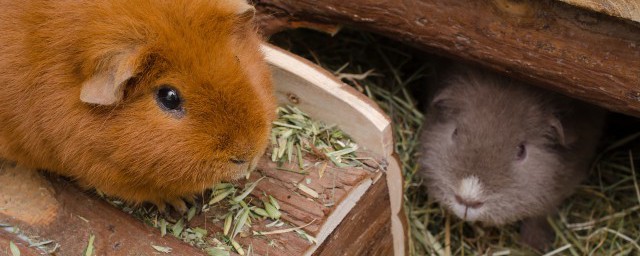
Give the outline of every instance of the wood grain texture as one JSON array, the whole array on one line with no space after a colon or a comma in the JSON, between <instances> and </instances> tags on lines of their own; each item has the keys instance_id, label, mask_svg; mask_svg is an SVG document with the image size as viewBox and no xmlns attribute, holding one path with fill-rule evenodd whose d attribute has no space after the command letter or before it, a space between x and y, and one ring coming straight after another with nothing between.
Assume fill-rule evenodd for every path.
<instances>
[{"instance_id":1,"label":"wood grain texture","mask_svg":"<svg viewBox=\"0 0 640 256\"><path fill-rule=\"evenodd\" d=\"M370 189L367 197L360 200L356 206L326 241L314 254L319 256L340 255L393 255L393 238L391 234L391 219L387 217L391 214L390 208L386 207L381 207L381 203L389 200L388 194L386 190L386 179L380 179L380 181L373 185Z\"/></svg>"},{"instance_id":2,"label":"wood grain texture","mask_svg":"<svg viewBox=\"0 0 640 256\"><path fill-rule=\"evenodd\" d=\"M265 44L262 48L268 62L272 68L273 80L277 83L275 93L279 103L293 105L303 110L315 120L322 120L328 124L335 124L354 139L360 147L382 156L389 156L393 151L392 127L389 119L379 107L363 94L338 80L334 75L303 58L296 56L274 46Z\"/></svg>"},{"instance_id":3,"label":"wood grain texture","mask_svg":"<svg viewBox=\"0 0 640 256\"><path fill-rule=\"evenodd\" d=\"M406 216L403 211L403 177L398 159L394 155L393 137L390 120L374 102L353 88L343 83L327 71L304 59L286 52L279 48L268 45L264 45L262 49L268 62L272 65L273 77L276 82L276 92L279 102L295 105L304 110L313 118L329 124L335 124L354 139L360 147L381 157L384 162L385 175L391 210L391 230L393 238L393 250L396 255L402 255L407 249L408 226L406 220ZM320 26L323 30L327 27Z\"/></svg>"},{"instance_id":4,"label":"wood grain texture","mask_svg":"<svg viewBox=\"0 0 640 256\"><path fill-rule=\"evenodd\" d=\"M584 8L598 12L607 14L612 16L637 22L640 22L640 1L636 0L557 0L567 3Z\"/></svg>"},{"instance_id":5,"label":"wood grain texture","mask_svg":"<svg viewBox=\"0 0 640 256\"><path fill-rule=\"evenodd\" d=\"M357 239L363 243L377 243L379 239L388 241L379 248L393 252L392 236L390 231L391 211L386 179L382 178L370 190L373 179L380 170L376 168L338 168L331 163L316 165L308 158L304 160L311 166L306 175L277 170L277 165L269 160L270 156L266 155L259 163L257 173L245 182L254 182L260 177L265 177L252 192L253 200L265 199L265 194L275 197L279 203L284 221L295 226L305 226L303 230L318 240L318 245L312 244L294 232L264 236L253 236L252 231L272 231L291 227L266 227L271 221L263 220L255 221L250 229L236 238L244 246L252 245L255 255L307 255L313 253L319 245L343 241L328 240L332 233ZM0 184L11 184L0 188L0 194L4 197L0 206L0 223L20 228L28 236L36 235L44 239L50 239L62 246L57 252L63 255L78 255L86 248L90 234L95 235L95 251L102 255L141 253L148 256L157 253L150 245L165 246L182 255L203 255L202 251L181 242L171 236L160 237L159 231L148 226L106 203L100 198L87 195L70 183L56 177L46 178L31 170L10 167L0 170ZM222 233L223 223L210 221L227 213L214 207L211 211L197 215L188 225L192 227L205 227L211 234ZM366 232L360 233L350 229L336 228L347 219L343 216L334 217L340 211L368 222L383 224L367 226ZM295 184L302 184L319 194L316 198L299 190ZM31 200L33 195L22 191L41 193L47 200ZM350 244L344 249L363 250L362 244ZM282 167L295 170L297 162ZM375 202L376 211L372 211L367 202ZM0 245L9 239L0 236ZM361 190L358 198L353 197L356 190ZM55 209L54 212L36 210L41 209ZM374 156L358 154L363 157L378 158ZM39 215L47 216L45 223Z\"/></svg>"},{"instance_id":6,"label":"wood grain texture","mask_svg":"<svg viewBox=\"0 0 640 256\"><path fill-rule=\"evenodd\" d=\"M0 227L0 255L12 255L10 248L10 243L13 242L20 252L20 256L30 256L45 255L45 252L33 247L29 247L29 244L21 239L19 236L14 233L8 232Z\"/></svg>"},{"instance_id":7,"label":"wood grain texture","mask_svg":"<svg viewBox=\"0 0 640 256\"><path fill-rule=\"evenodd\" d=\"M11 200L0 201L0 222L18 228L28 237L36 236L43 240L53 240L54 244L59 242L60 248L55 252L59 255L81 255L88 243L90 235L95 235L95 239L93 244L98 255L129 255L134 252L140 255L153 255L157 253L151 245L170 247L175 251L183 252L187 255L204 255L201 251L190 246L172 237L161 237L158 231L133 218L127 214L113 207L103 200L84 193L72 184L62 179L55 177L48 179L38 174L33 170L3 166L0 170L0 184L9 184L0 186L0 194ZM47 200L33 199L31 192L36 192L44 195ZM43 211L37 209L56 209L55 212ZM15 208L24 209L20 212L14 211ZM23 186L17 184L29 184Z\"/></svg>"},{"instance_id":8,"label":"wood grain texture","mask_svg":"<svg viewBox=\"0 0 640 256\"><path fill-rule=\"evenodd\" d=\"M247 182L253 182L260 178L264 177L251 194L255 200L264 200L266 195L272 196L280 203L281 219L292 226L274 227L266 227L272 222L267 220L258 220L253 223L250 229L246 232L237 236L236 240L245 247L251 244L256 255L308 255L314 252L317 246L304 239L294 232L263 236L252 236L252 232L267 232L289 228L293 226L304 226L303 230L308 234L316 238L319 244L324 244L329 233L342 232L353 232L348 230L338 230L334 228L344 222L344 215L336 219L331 218L343 208L347 213L355 211L362 215L376 221L390 221L390 212L385 215L371 214L353 206L366 199L376 201L386 206L390 205L385 183L383 193L370 192L371 180L375 174L370 168L339 168L330 163L314 165L317 161L306 157L304 162L312 167L308 169L308 174L301 174L278 170L276 163L271 162L270 157L266 155L258 164L257 173L253 174ZM224 214L213 209L194 218L188 225L195 226L205 226L211 234L222 232L222 222L210 222L206 225L202 225L216 216ZM297 184L302 184L319 194L317 198L313 197L297 188ZM358 198L351 197L357 189L364 189L365 194ZM284 164L283 168L297 170L297 163ZM361 234L353 234L354 237L360 236L367 237ZM389 243L388 247L392 249L394 244ZM322 169L323 175L319 176Z\"/></svg>"},{"instance_id":9,"label":"wood grain texture","mask_svg":"<svg viewBox=\"0 0 640 256\"><path fill-rule=\"evenodd\" d=\"M270 33L286 28L301 20L332 24L341 24L386 35L422 49L477 63L576 98L581 99L620 112L640 117L640 24L627 22L551 0L447 0L401 1L397 0L381 1L368 0L352 1L328 0L257 0L256 4L261 14L258 19Z\"/></svg>"}]
</instances>

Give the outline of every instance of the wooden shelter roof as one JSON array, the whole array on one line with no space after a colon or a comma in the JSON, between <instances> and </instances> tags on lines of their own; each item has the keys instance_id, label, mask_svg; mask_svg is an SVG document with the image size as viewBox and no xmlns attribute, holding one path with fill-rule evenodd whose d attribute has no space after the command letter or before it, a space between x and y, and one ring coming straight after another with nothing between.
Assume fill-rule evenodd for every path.
<instances>
[{"instance_id":1,"label":"wooden shelter roof","mask_svg":"<svg viewBox=\"0 0 640 256\"><path fill-rule=\"evenodd\" d=\"M640 23L640 0L557 0L569 4L612 16Z\"/></svg>"}]
</instances>

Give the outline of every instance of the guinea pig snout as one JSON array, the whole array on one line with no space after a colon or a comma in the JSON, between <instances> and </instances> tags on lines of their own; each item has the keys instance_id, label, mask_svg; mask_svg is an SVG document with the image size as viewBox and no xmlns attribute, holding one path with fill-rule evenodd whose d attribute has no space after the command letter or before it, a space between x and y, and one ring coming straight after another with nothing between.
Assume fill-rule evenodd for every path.
<instances>
[{"instance_id":1,"label":"guinea pig snout","mask_svg":"<svg viewBox=\"0 0 640 256\"><path fill-rule=\"evenodd\" d=\"M473 199L464 198L456 194L454 197L457 203L467 208L476 209L480 207L484 204L484 202L472 200Z\"/></svg>"},{"instance_id":2,"label":"guinea pig snout","mask_svg":"<svg viewBox=\"0 0 640 256\"><path fill-rule=\"evenodd\" d=\"M459 217L468 221L474 221L481 220L483 215L486 210L483 206L485 203L483 199L484 197L483 185L477 176L472 176L464 177L460 182L457 188L454 189L453 196L449 202L450 209Z\"/></svg>"},{"instance_id":3,"label":"guinea pig snout","mask_svg":"<svg viewBox=\"0 0 640 256\"><path fill-rule=\"evenodd\" d=\"M255 149L254 151L253 146L248 143L236 142L236 145L232 145L228 147L230 154L226 156L229 158L227 159L229 163L240 166L252 161L256 154Z\"/></svg>"},{"instance_id":4,"label":"guinea pig snout","mask_svg":"<svg viewBox=\"0 0 640 256\"><path fill-rule=\"evenodd\" d=\"M456 203L468 208L475 209L480 208L484 203L483 197L484 197L483 185L477 176L472 175L462 179L459 184L454 196Z\"/></svg>"}]
</instances>

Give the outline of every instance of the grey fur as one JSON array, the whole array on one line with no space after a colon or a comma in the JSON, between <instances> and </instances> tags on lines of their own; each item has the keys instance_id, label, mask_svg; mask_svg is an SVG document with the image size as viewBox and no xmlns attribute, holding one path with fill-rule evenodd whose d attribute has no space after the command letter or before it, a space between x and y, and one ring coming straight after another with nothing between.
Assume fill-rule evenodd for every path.
<instances>
[{"instance_id":1,"label":"grey fur","mask_svg":"<svg viewBox=\"0 0 640 256\"><path fill-rule=\"evenodd\" d=\"M567 197L572 194L575 188L586 176L601 133L605 113L602 109L550 92L542 90L484 70L467 67L458 67L445 78L443 83L429 104L421 137L421 172L430 195L446 207L451 208L454 190L462 178L468 175L476 175L484 185L483 214L477 220L490 225L500 225L528 218L544 216L552 212ZM522 160L517 160L518 144L526 143L526 157ZM452 135L457 127L457 135Z\"/></svg>"}]
</instances>

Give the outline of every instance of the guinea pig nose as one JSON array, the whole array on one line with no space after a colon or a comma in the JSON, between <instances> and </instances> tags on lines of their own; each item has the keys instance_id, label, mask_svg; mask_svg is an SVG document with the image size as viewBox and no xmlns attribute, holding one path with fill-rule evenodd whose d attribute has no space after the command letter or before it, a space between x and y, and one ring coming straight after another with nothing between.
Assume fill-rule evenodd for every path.
<instances>
[{"instance_id":1,"label":"guinea pig nose","mask_svg":"<svg viewBox=\"0 0 640 256\"><path fill-rule=\"evenodd\" d=\"M229 161L237 165L240 165L246 163L247 161L243 159L237 158L233 157L235 158L230 158Z\"/></svg>"},{"instance_id":2,"label":"guinea pig nose","mask_svg":"<svg viewBox=\"0 0 640 256\"><path fill-rule=\"evenodd\" d=\"M460 204L467 207L472 209L476 209L482 206L483 204L484 203L476 200L470 200L462 197L456 194L455 196L455 200Z\"/></svg>"}]
</instances>

